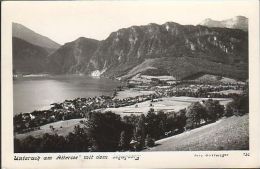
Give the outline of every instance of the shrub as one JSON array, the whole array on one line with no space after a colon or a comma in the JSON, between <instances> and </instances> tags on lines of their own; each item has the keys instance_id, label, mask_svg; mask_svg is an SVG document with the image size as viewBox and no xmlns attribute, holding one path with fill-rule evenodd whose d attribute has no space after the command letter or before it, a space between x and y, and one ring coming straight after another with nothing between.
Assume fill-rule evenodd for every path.
<instances>
[{"instance_id":1,"label":"shrub","mask_svg":"<svg viewBox=\"0 0 260 169\"><path fill-rule=\"evenodd\" d=\"M129 88L135 88L135 84L131 83L128 83L127 86Z\"/></svg>"}]
</instances>

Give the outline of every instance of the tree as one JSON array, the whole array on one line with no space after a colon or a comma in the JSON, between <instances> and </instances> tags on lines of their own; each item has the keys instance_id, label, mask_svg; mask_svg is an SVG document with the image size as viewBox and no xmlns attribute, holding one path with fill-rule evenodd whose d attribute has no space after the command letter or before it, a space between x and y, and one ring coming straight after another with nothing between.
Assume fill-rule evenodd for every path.
<instances>
[{"instance_id":1,"label":"tree","mask_svg":"<svg viewBox=\"0 0 260 169\"><path fill-rule=\"evenodd\" d=\"M233 102L229 102L226 106L226 107L224 115L225 117L229 117L234 115L234 108L233 110L234 103Z\"/></svg>"},{"instance_id":2,"label":"tree","mask_svg":"<svg viewBox=\"0 0 260 169\"><path fill-rule=\"evenodd\" d=\"M111 112L107 112L105 113L92 113L87 122L86 121L86 126L88 130L88 134L91 140L93 146L94 144L97 149L98 147L97 151L115 151L118 149L118 145L120 137L120 134L122 130L123 126L122 127L121 117Z\"/></svg>"},{"instance_id":3,"label":"tree","mask_svg":"<svg viewBox=\"0 0 260 169\"><path fill-rule=\"evenodd\" d=\"M178 112L177 112L175 117L174 118L174 126L175 132L177 129L177 133L183 132L184 130L185 125L186 127L186 119L187 121L186 113L186 109L182 109Z\"/></svg>"},{"instance_id":4,"label":"tree","mask_svg":"<svg viewBox=\"0 0 260 169\"><path fill-rule=\"evenodd\" d=\"M244 93L240 96L238 96L234 97L233 101L227 104L226 109L225 117L226 116L231 116L231 114L234 115L238 116L239 115L243 115L247 113L249 113L249 102L248 91Z\"/></svg>"},{"instance_id":5,"label":"tree","mask_svg":"<svg viewBox=\"0 0 260 169\"><path fill-rule=\"evenodd\" d=\"M139 118L137 125L134 132L134 141L135 139L138 143L137 148L136 146L137 150L139 150L143 149L143 148L145 145L145 132L146 134L145 129L145 116L142 114Z\"/></svg>"},{"instance_id":6,"label":"tree","mask_svg":"<svg viewBox=\"0 0 260 169\"><path fill-rule=\"evenodd\" d=\"M186 128L190 129L198 127L200 124L201 118L205 113L205 109L199 102L195 102L193 103L187 108L186 117L187 117L186 124Z\"/></svg>"},{"instance_id":7,"label":"tree","mask_svg":"<svg viewBox=\"0 0 260 169\"><path fill-rule=\"evenodd\" d=\"M146 126L146 133L150 135L151 137L155 139L159 139L163 134L162 134L165 129L165 126L163 120L162 114L160 114L161 118L160 120L159 115L157 115L154 113L154 109L150 109L146 116L145 122Z\"/></svg>"},{"instance_id":8,"label":"tree","mask_svg":"<svg viewBox=\"0 0 260 169\"><path fill-rule=\"evenodd\" d=\"M22 153L23 152L20 140L15 138L14 139L14 153Z\"/></svg>"},{"instance_id":9,"label":"tree","mask_svg":"<svg viewBox=\"0 0 260 169\"><path fill-rule=\"evenodd\" d=\"M145 142L145 146L148 147L153 147L155 144L154 138L153 140L152 138L148 133L146 136Z\"/></svg>"},{"instance_id":10,"label":"tree","mask_svg":"<svg viewBox=\"0 0 260 169\"><path fill-rule=\"evenodd\" d=\"M235 98L234 100L235 108L238 110L239 114L239 115L243 115L247 113L249 113L249 98L248 94L242 94L244 95Z\"/></svg>"},{"instance_id":11,"label":"tree","mask_svg":"<svg viewBox=\"0 0 260 169\"><path fill-rule=\"evenodd\" d=\"M120 135L119 145L118 146L120 150L126 150L128 147L129 142L128 141L126 137L126 132L124 131L122 131Z\"/></svg>"},{"instance_id":12,"label":"tree","mask_svg":"<svg viewBox=\"0 0 260 169\"><path fill-rule=\"evenodd\" d=\"M39 145L36 146L39 146L40 150L40 152L62 152L64 149L65 142L65 138L61 136L56 135L58 134L52 135L51 135L47 133L45 133L42 137Z\"/></svg>"},{"instance_id":13,"label":"tree","mask_svg":"<svg viewBox=\"0 0 260 169\"><path fill-rule=\"evenodd\" d=\"M49 128L53 131L55 130L55 129L52 124L51 126L50 124Z\"/></svg>"},{"instance_id":14,"label":"tree","mask_svg":"<svg viewBox=\"0 0 260 169\"><path fill-rule=\"evenodd\" d=\"M222 105L220 105L219 101L210 99L208 99L208 100L204 102L205 107L206 111L206 114L205 121L214 122L218 119L222 117L224 113L224 106Z\"/></svg>"},{"instance_id":15,"label":"tree","mask_svg":"<svg viewBox=\"0 0 260 169\"><path fill-rule=\"evenodd\" d=\"M35 138L34 137L30 135L30 136L27 137L21 141L20 140L20 144L21 146L23 151L27 153L30 153L41 152L39 145L40 145L41 139Z\"/></svg>"},{"instance_id":16,"label":"tree","mask_svg":"<svg viewBox=\"0 0 260 169\"><path fill-rule=\"evenodd\" d=\"M157 116L158 130L158 134L157 132L158 136L156 137L161 138L165 137L164 133L166 132L167 128L167 116L163 111L159 111L156 116Z\"/></svg>"},{"instance_id":17,"label":"tree","mask_svg":"<svg viewBox=\"0 0 260 169\"><path fill-rule=\"evenodd\" d=\"M168 114L167 116L165 130L168 131L174 131L176 128L176 116L174 111L172 114Z\"/></svg>"},{"instance_id":18,"label":"tree","mask_svg":"<svg viewBox=\"0 0 260 169\"><path fill-rule=\"evenodd\" d=\"M69 133L66 137L67 146L68 151L75 152L84 152L89 151L89 146L91 146L91 145L87 131L87 129L83 127L82 129L79 125L76 125L74 128L74 129L73 133ZM83 123L84 125L84 122Z\"/></svg>"}]
</instances>

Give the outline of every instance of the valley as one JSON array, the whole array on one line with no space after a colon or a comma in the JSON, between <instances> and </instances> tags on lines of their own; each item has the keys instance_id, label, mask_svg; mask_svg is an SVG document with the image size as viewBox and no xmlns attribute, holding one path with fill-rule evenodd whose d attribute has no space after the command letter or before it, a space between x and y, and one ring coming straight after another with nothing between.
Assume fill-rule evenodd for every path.
<instances>
[{"instance_id":1,"label":"valley","mask_svg":"<svg viewBox=\"0 0 260 169\"><path fill-rule=\"evenodd\" d=\"M17 114L14 118L15 120L15 138L21 140L22 140L29 136L32 136L36 138L41 138L44 134L57 135L65 137L70 133L74 131L75 127L79 126L84 127L85 120L87 122L91 112L107 114L105 112L110 112L120 116L120 118L135 116L148 115L151 110L157 114L162 112L168 115L175 115L177 113L187 109L192 103L198 102L202 104L209 99L219 102L219 104L226 108L232 102L234 97L239 97L246 89L246 83L229 79L228 84L225 78L218 78L211 75L206 75L206 76L216 80L206 83L199 80L189 81L176 81L173 77L167 76L143 76L137 80L134 76L135 81L131 80L126 84L116 87L112 95L110 96L97 96L90 98L78 98L71 100L67 100L60 103L54 103L50 105L50 109L34 111L30 113ZM205 80L205 75L203 79ZM223 79L225 80L223 84Z\"/></svg>"},{"instance_id":2,"label":"valley","mask_svg":"<svg viewBox=\"0 0 260 169\"><path fill-rule=\"evenodd\" d=\"M41 35L18 23L13 23L13 66L14 98L14 152L78 152L153 151L227 150L248 149L248 133L249 93L248 82L249 75L247 18L239 16L231 19L220 21L207 19L198 25L183 25L173 22L166 22L162 24L151 23L146 25L132 26L116 30L103 40L81 37L61 45L46 37ZM207 144L202 145L204 138L208 139Z\"/></svg>"}]
</instances>

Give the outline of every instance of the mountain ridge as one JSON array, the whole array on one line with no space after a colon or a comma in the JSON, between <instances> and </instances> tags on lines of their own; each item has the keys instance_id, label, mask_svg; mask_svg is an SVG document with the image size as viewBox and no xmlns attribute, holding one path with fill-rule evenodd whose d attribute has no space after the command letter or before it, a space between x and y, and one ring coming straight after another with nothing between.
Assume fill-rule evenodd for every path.
<instances>
[{"instance_id":1,"label":"mountain ridge","mask_svg":"<svg viewBox=\"0 0 260 169\"><path fill-rule=\"evenodd\" d=\"M46 72L46 67L48 51L44 48L30 43L22 39L13 36L12 41L13 47L12 51L13 61L13 73L16 74L35 74L42 73Z\"/></svg>"},{"instance_id":2,"label":"mountain ridge","mask_svg":"<svg viewBox=\"0 0 260 169\"><path fill-rule=\"evenodd\" d=\"M181 79L190 76L191 73L200 71L208 73L216 73L231 76L239 78L242 73L242 77L247 78L248 48L248 34L242 30L223 28L211 28L204 26L183 25L173 22L167 22L161 25L152 23L147 25L137 26L132 26L127 28L123 28L111 33L105 40L99 42L95 52L89 57L89 61L84 64L84 71L79 70L80 73L90 74L95 71L98 71L101 76L116 78L129 78L137 73L156 71L158 72L162 71L173 76L177 76ZM204 66L198 62L204 63L208 69L215 68L211 72L201 68L199 68ZM142 67L142 71L133 71L133 69L137 69L140 64L146 65L146 68ZM189 67L177 65L173 62L177 62L181 65L189 64ZM160 61L159 63L155 63L150 59L156 59ZM223 68L222 72L218 70L219 64ZM174 70L174 67L178 68L178 72ZM136 73L130 76L131 72L135 72ZM145 62L149 58L151 62Z\"/></svg>"},{"instance_id":3,"label":"mountain ridge","mask_svg":"<svg viewBox=\"0 0 260 169\"><path fill-rule=\"evenodd\" d=\"M34 31L23 25L15 22L13 22L12 25L12 36L26 41L32 44L42 47L43 47L50 51L48 52L50 53L59 48L61 45L47 37L35 32L36 31Z\"/></svg>"},{"instance_id":4,"label":"mountain ridge","mask_svg":"<svg viewBox=\"0 0 260 169\"><path fill-rule=\"evenodd\" d=\"M183 25L173 22L167 22L161 25L153 23L147 25L135 26L120 29L111 33L105 40L100 41L84 37L80 37L73 41L66 43L50 54L47 55L46 67L46 71L51 74L84 74L109 77L109 78L128 79L139 73L148 74L165 74L173 76L179 79L184 79L198 73L203 73L214 74L233 78L248 79L248 32L239 29L235 29L214 27L209 27L201 25Z\"/></svg>"},{"instance_id":5,"label":"mountain ridge","mask_svg":"<svg viewBox=\"0 0 260 169\"><path fill-rule=\"evenodd\" d=\"M247 18L243 16L236 16L232 18L219 21L211 19L212 18L208 18L202 21L199 25L201 25L209 27L220 27L224 28L239 29L246 31L248 31L248 18Z\"/></svg>"},{"instance_id":6,"label":"mountain ridge","mask_svg":"<svg viewBox=\"0 0 260 169\"><path fill-rule=\"evenodd\" d=\"M96 49L98 45L99 41L93 39L82 37L79 38L71 42L66 43L59 48L55 52L48 56L48 70L53 73L58 74L63 73L61 74L74 73L84 73L88 71L86 67L84 65L88 64L90 58Z\"/></svg>"}]
</instances>

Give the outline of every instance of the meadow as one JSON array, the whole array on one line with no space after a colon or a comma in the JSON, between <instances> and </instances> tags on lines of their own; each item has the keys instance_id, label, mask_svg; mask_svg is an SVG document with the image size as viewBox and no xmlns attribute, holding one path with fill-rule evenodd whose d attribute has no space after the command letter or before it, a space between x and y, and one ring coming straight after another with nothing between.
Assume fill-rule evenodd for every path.
<instances>
[{"instance_id":1,"label":"meadow","mask_svg":"<svg viewBox=\"0 0 260 169\"><path fill-rule=\"evenodd\" d=\"M160 140L156 141L155 143L157 146L144 150L145 151L205 151L228 150L249 150L249 115L247 114L242 116L234 116L227 118L223 118L214 123L209 124L177 135Z\"/></svg>"}]
</instances>

